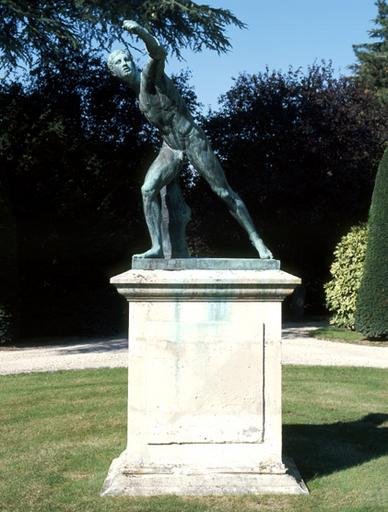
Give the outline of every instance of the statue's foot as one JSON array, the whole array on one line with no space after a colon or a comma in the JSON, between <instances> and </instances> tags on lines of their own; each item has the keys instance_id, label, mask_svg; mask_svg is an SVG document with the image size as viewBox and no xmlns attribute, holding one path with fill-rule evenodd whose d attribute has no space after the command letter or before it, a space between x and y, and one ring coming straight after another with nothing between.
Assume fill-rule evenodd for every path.
<instances>
[{"instance_id":1,"label":"statue's foot","mask_svg":"<svg viewBox=\"0 0 388 512\"><path fill-rule=\"evenodd\" d=\"M132 256L135 258L163 258L164 256L162 248L158 247L154 248L153 246L152 248L145 252L140 254L136 254Z\"/></svg>"},{"instance_id":2,"label":"statue's foot","mask_svg":"<svg viewBox=\"0 0 388 512\"><path fill-rule=\"evenodd\" d=\"M258 252L261 259L273 259L273 256L270 250L266 247L264 243L260 238L255 238L257 239L252 240L252 243L255 248Z\"/></svg>"}]
</instances>

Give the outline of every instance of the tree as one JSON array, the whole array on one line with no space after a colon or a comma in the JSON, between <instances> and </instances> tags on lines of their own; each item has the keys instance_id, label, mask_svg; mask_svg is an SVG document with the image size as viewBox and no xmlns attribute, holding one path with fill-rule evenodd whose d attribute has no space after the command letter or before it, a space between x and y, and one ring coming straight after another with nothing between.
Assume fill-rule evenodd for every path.
<instances>
[{"instance_id":1,"label":"tree","mask_svg":"<svg viewBox=\"0 0 388 512\"><path fill-rule=\"evenodd\" d=\"M245 25L228 10L201 5L189 0L123 0L112 2L88 0L70 0L65 2L58 0L47 2L43 0L0 0L0 65L9 69L21 63L31 65L36 59L43 61L48 51L53 53L56 48L80 49L86 51L99 47L108 48L116 39L124 42L122 26L123 19L134 19L150 30L171 50L179 56L181 47L189 47L197 51L207 48L221 52L225 51L231 46L225 34L225 27L231 24L241 28Z\"/></svg>"},{"instance_id":2,"label":"tree","mask_svg":"<svg viewBox=\"0 0 388 512\"><path fill-rule=\"evenodd\" d=\"M382 102L388 104L388 7L387 0L377 0L375 4L378 10L378 14L374 21L377 26L369 31L370 36L376 42L356 45L353 46L358 62L353 67L359 80L363 86L376 93Z\"/></svg>"},{"instance_id":3,"label":"tree","mask_svg":"<svg viewBox=\"0 0 388 512\"><path fill-rule=\"evenodd\" d=\"M144 160L152 157L152 147L145 124L133 97L124 92L119 84L110 77L105 65L76 53L61 60L61 67L41 69L26 88L15 86L3 87L0 96L0 164L3 174L8 178L10 197L19 232L20 303L22 324L21 335L53 335L109 333L109 323L119 327L121 311L119 301L108 285L108 277L130 251L129 247L142 238L141 223L141 201L137 197L141 168L145 166ZM77 308L72 307L78 295ZM106 315L101 315L99 309L105 310Z\"/></svg>"},{"instance_id":4,"label":"tree","mask_svg":"<svg viewBox=\"0 0 388 512\"><path fill-rule=\"evenodd\" d=\"M220 110L211 114L205 127L221 159L229 180L243 198L265 240L276 257L281 259L284 268L301 276L307 288L307 303L316 308L324 303L323 283L327 281L334 247L339 239L353 225L366 220L376 171L383 149L382 143L386 135L387 121L385 111L373 95L369 95L351 79L334 77L332 67L325 65L314 65L306 72L291 69L286 73L268 71L251 75L240 75L233 86L221 99ZM216 248L219 254L254 256L250 251L249 243L235 228L235 222L227 218L221 205L212 199L201 180L190 192L190 202L194 208L193 217L201 217L201 211L211 211L215 214L199 222L195 235L199 234L210 248Z\"/></svg>"},{"instance_id":5,"label":"tree","mask_svg":"<svg viewBox=\"0 0 388 512\"><path fill-rule=\"evenodd\" d=\"M388 267L387 263L388 247L388 148L384 154L376 178L372 199L369 217L368 228L369 233L367 243L366 255L362 280L357 299L356 310L356 329L363 333L366 337L374 339L388 339Z\"/></svg>"},{"instance_id":6,"label":"tree","mask_svg":"<svg viewBox=\"0 0 388 512\"><path fill-rule=\"evenodd\" d=\"M125 313L119 296L109 284L109 277L127 269L131 254L142 251L148 236L143 218L140 187L146 170L155 155L156 134L139 110L135 96L109 73L105 63L90 56L66 51L56 64L49 60L32 73L28 84L0 85L0 166L2 174L8 180L10 201L5 204L0 199L0 215L7 211L4 207L12 204L19 233L20 301L22 316L21 336L115 334L125 320ZM0 293L14 291L13 283L5 288L10 271L3 275L5 258L10 256L10 231L5 231L2 224L1 281ZM198 110L196 98L183 75L176 80L194 113ZM9 311L10 300L2 307L0 295L0 325L2 318L2 309ZM11 226L9 215L1 218L5 225Z\"/></svg>"},{"instance_id":7,"label":"tree","mask_svg":"<svg viewBox=\"0 0 388 512\"><path fill-rule=\"evenodd\" d=\"M104 214L104 223L108 223L110 205L120 196L125 196L125 181L118 179L114 186L110 176L120 173L127 175L129 161L141 169L140 144L145 162L152 152L150 143L156 136L143 122L139 123L140 113L122 100L122 90L112 94L112 89L119 87L104 77L100 84L96 77L107 72L100 68L87 86L82 72L91 61L84 58L87 53L99 54L117 39L126 44L121 26L124 19L132 18L147 27L173 52L179 56L182 47L190 47L197 51L207 48L223 53L231 46L224 32L227 25L234 25L241 28L245 25L228 10L213 8L187 0L121 0L114 2L86 0L53 1L0 0L0 67L5 73L0 95L0 139L1 182L8 178L11 184L11 199L5 186L0 186L0 208L3 215L1 228L12 242L8 253L6 243L0 249L0 259L13 257L12 269L16 269L16 228L10 203L18 204L17 217L28 219L32 210L36 216L38 210L45 221L56 219L70 210L70 203L95 208ZM28 90L12 86L12 81L18 78L18 67L27 65L31 74L27 78L36 84ZM4 287L0 301L0 309L12 311L5 293L10 287ZM84 231L77 234L85 240L94 232L85 220ZM20 244L22 257L31 249L34 256L37 246L27 247ZM48 229L46 240L53 240L59 234ZM15 331L11 317L7 313L8 323L7 332ZM118 166L109 174L113 153ZM128 154L124 148L127 142L132 151ZM63 275L66 283L66 273L58 270L58 275ZM119 218L127 219L128 211ZM78 68L70 65L72 59ZM82 220L88 218L83 212ZM134 173L134 182L139 177ZM39 199L32 205L34 197Z\"/></svg>"}]
</instances>

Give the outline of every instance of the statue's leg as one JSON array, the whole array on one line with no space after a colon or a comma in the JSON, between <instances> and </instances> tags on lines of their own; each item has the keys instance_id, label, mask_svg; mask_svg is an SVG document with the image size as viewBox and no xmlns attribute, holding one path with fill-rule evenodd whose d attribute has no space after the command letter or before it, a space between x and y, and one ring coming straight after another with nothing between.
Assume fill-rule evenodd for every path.
<instances>
[{"instance_id":1,"label":"statue's leg","mask_svg":"<svg viewBox=\"0 0 388 512\"><path fill-rule=\"evenodd\" d=\"M161 225L161 214L160 197L159 195L161 188L169 184L174 178L179 171L182 156L180 152L176 152L172 150L164 143L158 155L147 172L144 183L142 187L143 205L145 217L151 240L152 245L150 249L144 253L136 255L136 257L149 258L159 258L163 257Z\"/></svg>"},{"instance_id":2,"label":"statue's leg","mask_svg":"<svg viewBox=\"0 0 388 512\"><path fill-rule=\"evenodd\" d=\"M191 210L185 201L179 182L178 175L167 187L167 192L166 199L169 216L169 231L173 258L185 258L189 257L189 252L186 239L186 227L191 217Z\"/></svg>"},{"instance_id":3,"label":"statue's leg","mask_svg":"<svg viewBox=\"0 0 388 512\"><path fill-rule=\"evenodd\" d=\"M209 142L203 132L192 133L190 140L190 147L186 152L190 161L196 169L206 180L209 184L211 188L226 204L231 214L246 231L252 244L259 254L260 258L264 258L269 259L273 257L271 252L266 246L256 230L252 219L244 203L237 193L233 191L229 184L219 161L212 149Z\"/></svg>"}]
</instances>

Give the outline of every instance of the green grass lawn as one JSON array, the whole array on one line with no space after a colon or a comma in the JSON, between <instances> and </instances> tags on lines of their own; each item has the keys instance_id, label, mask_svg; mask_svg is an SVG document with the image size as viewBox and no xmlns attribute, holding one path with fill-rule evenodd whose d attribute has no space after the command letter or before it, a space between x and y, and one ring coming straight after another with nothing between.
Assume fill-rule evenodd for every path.
<instances>
[{"instance_id":1,"label":"green grass lawn","mask_svg":"<svg viewBox=\"0 0 388 512\"><path fill-rule=\"evenodd\" d=\"M163 497L151 498L99 498L99 492L111 461L124 449L126 432L126 371L122 369L68 372L0 377L0 512L7 512L201 512L207 511L238 512L259 511L284 512L295 511L388 512L388 372L384 370L360 368L284 367L284 452L293 457L310 490L310 496L263 496L196 498Z\"/></svg>"},{"instance_id":2,"label":"green grass lawn","mask_svg":"<svg viewBox=\"0 0 388 512\"><path fill-rule=\"evenodd\" d=\"M373 346L384 346L387 344L383 340L379 341L374 341L366 340L363 334L349 329L335 327L333 326L329 326L316 329L311 331L311 336L320 339L350 343Z\"/></svg>"}]
</instances>

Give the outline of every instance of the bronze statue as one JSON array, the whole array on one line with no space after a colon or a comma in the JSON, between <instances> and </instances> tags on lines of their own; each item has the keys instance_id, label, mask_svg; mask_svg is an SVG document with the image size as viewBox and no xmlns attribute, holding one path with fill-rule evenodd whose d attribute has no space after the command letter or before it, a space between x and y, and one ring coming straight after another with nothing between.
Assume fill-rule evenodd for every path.
<instances>
[{"instance_id":1,"label":"bronze statue","mask_svg":"<svg viewBox=\"0 0 388 512\"><path fill-rule=\"evenodd\" d=\"M160 192L166 186L166 200L170 218L169 229L172 251L172 257L188 257L188 251L185 236L186 225L190 218L190 210L185 202L177 179L185 157L208 183L213 191L225 202L230 212L248 234L250 240L261 258L272 258L272 255L255 229L253 222L243 201L230 187L220 163L212 149L208 139L203 130L196 125L181 96L171 80L165 74L166 51L155 38L135 21L125 21L123 25L124 29L138 36L144 43L150 58L141 73L136 66L130 53L120 50L112 52L108 60L108 65L112 73L121 79L138 94L140 109L150 123L157 127L163 139L161 150L147 172L142 189L144 212L152 244L150 249L136 257L151 258L164 258L162 242Z\"/></svg>"}]
</instances>

